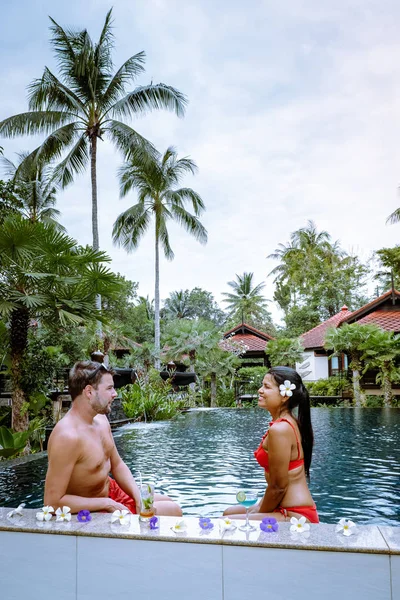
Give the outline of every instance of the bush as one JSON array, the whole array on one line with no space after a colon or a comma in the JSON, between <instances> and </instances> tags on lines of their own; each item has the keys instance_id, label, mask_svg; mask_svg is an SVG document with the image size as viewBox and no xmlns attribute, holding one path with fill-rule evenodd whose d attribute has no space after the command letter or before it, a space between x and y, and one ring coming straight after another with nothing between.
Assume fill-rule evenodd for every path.
<instances>
[{"instance_id":1,"label":"bush","mask_svg":"<svg viewBox=\"0 0 400 600\"><path fill-rule=\"evenodd\" d=\"M217 406L220 407L233 407L236 405L235 402L235 393L233 389L218 389L217 392Z\"/></svg>"},{"instance_id":2,"label":"bush","mask_svg":"<svg viewBox=\"0 0 400 600\"><path fill-rule=\"evenodd\" d=\"M184 403L182 400L174 400L170 394L171 386L161 380L161 388L158 381L154 384L150 382L144 383L139 380L133 384L120 389L120 393L122 400L122 407L127 417L132 419L149 421L170 419L175 416Z\"/></svg>"},{"instance_id":3,"label":"bush","mask_svg":"<svg viewBox=\"0 0 400 600\"><path fill-rule=\"evenodd\" d=\"M310 396L341 396L343 391L344 390L349 387L349 382L345 379L334 376L326 379L321 379L317 381L313 382L303 382L308 390Z\"/></svg>"}]
</instances>

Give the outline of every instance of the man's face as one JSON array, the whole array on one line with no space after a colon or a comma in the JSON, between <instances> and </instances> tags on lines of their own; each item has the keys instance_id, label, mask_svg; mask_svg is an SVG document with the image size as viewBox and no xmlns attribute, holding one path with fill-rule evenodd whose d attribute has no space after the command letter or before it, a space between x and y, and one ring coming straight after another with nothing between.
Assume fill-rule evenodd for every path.
<instances>
[{"instance_id":1,"label":"man's face","mask_svg":"<svg viewBox=\"0 0 400 600\"><path fill-rule=\"evenodd\" d=\"M104 373L96 387L90 385L91 391L92 389L89 399L90 407L98 414L109 414L111 411L111 405L117 394L114 388L114 383L112 375L109 373Z\"/></svg>"}]
</instances>

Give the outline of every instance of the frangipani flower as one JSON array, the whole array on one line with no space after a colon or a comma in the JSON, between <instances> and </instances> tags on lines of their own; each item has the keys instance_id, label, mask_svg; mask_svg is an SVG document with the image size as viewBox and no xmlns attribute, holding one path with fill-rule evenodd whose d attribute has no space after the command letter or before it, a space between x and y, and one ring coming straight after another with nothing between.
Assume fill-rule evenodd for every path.
<instances>
[{"instance_id":1,"label":"frangipani flower","mask_svg":"<svg viewBox=\"0 0 400 600\"><path fill-rule=\"evenodd\" d=\"M40 512L36 513L36 519L39 521L49 521L51 520L53 515L54 509L52 506L44 506Z\"/></svg>"},{"instance_id":2,"label":"frangipani flower","mask_svg":"<svg viewBox=\"0 0 400 600\"><path fill-rule=\"evenodd\" d=\"M353 535L351 534L355 533L356 525L353 521L343 518L342 517L337 525L335 531L343 533L343 535L348 536Z\"/></svg>"},{"instance_id":3,"label":"frangipani flower","mask_svg":"<svg viewBox=\"0 0 400 600\"><path fill-rule=\"evenodd\" d=\"M285 380L284 383L279 386L280 394L283 396L291 397L293 394L292 390L296 389L296 385L292 383L288 380Z\"/></svg>"},{"instance_id":4,"label":"frangipani flower","mask_svg":"<svg viewBox=\"0 0 400 600\"><path fill-rule=\"evenodd\" d=\"M219 527L221 531L235 530L237 527L235 522L228 517L224 517L224 518L219 520Z\"/></svg>"},{"instance_id":5,"label":"frangipani flower","mask_svg":"<svg viewBox=\"0 0 400 600\"><path fill-rule=\"evenodd\" d=\"M172 530L176 533L181 533L186 531L187 527L186 523L183 519L179 519L172 528Z\"/></svg>"},{"instance_id":6,"label":"frangipani flower","mask_svg":"<svg viewBox=\"0 0 400 600\"><path fill-rule=\"evenodd\" d=\"M7 517L12 518L10 517L17 516L19 517L23 515L22 514L23 508L25 507L25 503L21 503L17 508L10 511L7 515Z\"/></svg>"},{"instance_id":7,"label":"frangipani flower","mask_svg":"<svg viewBox=\"0 0 400 600\"><path fill-rule=\"evenodd\" d=\"M209 530L213 529L214 525L211 521L211 519L207 517L200 517L199 520L199 525L202 530Z\"/></svg>"},{"instance_id":8,"label":"frangipani flower","mask_svg":"<svg viewBox=\"0 0 400 600\"><path fill-rule=\"evenodd\" d=\"M306 532L310 530L310 525L306 521L306 517L303 516L298 519L296 517L292 517L290 520L291 526L290 525L290 530L291 532L300 533Z\"/></svg>"},{"instance_id":9,"label":"frangipani flower","mask_svg":"<svg viewBox=\"0 0 400 600\"><path fill-rule=\"evenodd\" d=\"M125 525L130 523L130 515L129 511L124 509L125 510L117 510L112 513L111 518L111 523L117 522L118 520L121 525Z\"/></svg>"},{"instance_id":10,"label":"frangipani flower","mask_svg":"<svg viewBox=\"0 0 400 600\"><path fill-rule=\"evenodd\" d=\"M57 522L70 521L71 519L71 515L70 508L66 506L65 506L61 508L57 508L56 513L57 518L56 519Z\"/></svg>"},{"instance_id":11,"label":"frangipani flower","mask_svg":"<svg viewBox=\"0 0 400 600\"><path fill-rule=\"evenodd\" d=\"M268 533L277 532L279 527L276 519L272 517L270 518L263 518L260 524L260 529L263 531Z\"/></svg>"}]
</instances>

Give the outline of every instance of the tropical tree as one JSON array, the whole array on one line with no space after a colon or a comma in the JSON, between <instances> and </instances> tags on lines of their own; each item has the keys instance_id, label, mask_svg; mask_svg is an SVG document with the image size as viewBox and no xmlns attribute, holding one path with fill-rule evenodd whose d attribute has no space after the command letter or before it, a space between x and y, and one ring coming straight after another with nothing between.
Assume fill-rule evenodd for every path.
<instances>
[{"instance_id":1,"label":"tropical tree","mask_svg":"<svg viewBox=\"0 0 400 600\"><path fill-rule=\"evenodd\" d=\"M178 319L168 323L164 332L163 339L165 350L165 357L167 361L172 360L182 360L183 355L187 355L190 363L191 371L195 372L196 366L196 362L199 355L203 356L212 349L217 347L220 335L213 323L201 319L197 320Z\"/></svg>"},{"instance_id":2,"label":"tropical tree","mask_svg":"<svg viewBox=\"0 0 400 600\"><path fill-rule=\"evenodd\" d=\"M312 221L308 221L307 226L291 233L289 244L279 244L278 248L267 257L280 262L268 275L274 276L276 287L274 298L284 312L288 334L293 335L304 332L306 329L299 331L297 311L305 309L302 320L312 326L336 314L344 303L356 309L367 301L363 292L364 283L368 270L357 258L344 252L338 241L332 242L329 234L325 231L319 232Z\"/></svg>"},{"instance_id":3,"label":"tropical tree","mask_svg":"<svg viewBox=\"0 0 400 600\"><path fill-rule=\"evenodd\" d=\"M59 67L60 77L56 76L49 68L45 67L42 77L33 81L29 87L29 111L4 119L0 124L0 136L13 137L22 135L45 134L46 138L30 156L39 163L59 159L67 153L56 169L56 175L64 188L71 183L76 175L84 171L90 163L92 191L92 218L93 250L99 249L97 190L97 159L98 141L107 136L126 157L151 152L152 146L135 130L126 124L123 120L141 115L151 110L165 108L183 117L186 99L178 90L162 83L140 86L127 92L128 85L144 72L145 52L130 57L115 73L112 60L113 39L111 9L107 14L98 42L94 42L86 29L79 31L64 29L50 17L51 44Z\"/></svg>"},{"instance_id":4,"label":"tropical tree","mask_svg":"<svg viewBox=\"0 0 400 600\"><path fill-rule=\"evenodd\" d=\"M129 252L134 251L138 246L141 239L150 226L151 218L154 217L155 239L155 338L156 368L160 367L160 315L159 248L161 244L165 256L169 261L175 257L170 245L167 225L170 220L177 222L182 226L201 243L205 244L207 240L207 231L198 218L205 208L203 201L197 192L190 188L176 188L183 176L187 173L195 174L197 167L193 160L186 158L178 159L176 150L170 146L163 155L149 155L144 163L131 158L119 169L121 197L133 190L138 190L138 202L120 215L114 223L113 232L113 240L115 244L122 246ZM184 205L188 202L192 206L194 215L187 211Z\"/></svg>"},{"instance_id":5,"label":"tropical tree","mask_svg":"<svg viewBox=\"0 0 400 600\"><path fill-rule=\"evenodd\" d=\"M269 358L271 366L284 366L295 367L296 362L301 362L303 358L303 353L304 349L299 338L287 338L283 337L268 341L265 350L265 352Z\"/></svg>"},{"instance_id":6,"label":"tropical tree","mask_svg":"<svg viewBox=\"0 0 400 600\"><path fill-rule=\"evenodd\" d=\"M0 230L0 316L9 323L10 334L9 339L11 360L12 396L12 427L17 431L25 431L28 427L28 414L26 409L27 391L23 388L24 362L31 319L40 320L41 325L46 324L50 327L66 327L99 318L95 308L95 298L97 294L110 295L118 291L118 280L102 263L111 261L108 256L89 247L85 248L78 247L75 241L50 225L37 222L32 222L17 215L6 218Z\"/></svg>"},{"instance_id":7,"label":"tropical tree","mask_svg":"<svg viewBox=\"0 0 400 600\"><path fill-rule=\"evenodd\" d=\"M179 291L175 291L170 294L170 297L165 300L164 305L164 309L165 315L168 319L172 320L177 319L182 319L191 317L190 307L188 302L189 298L188 299L189 294L188 290L181 290Z\"/></svg>"},{"instance_id":8,"label":"tropical tree","mask_svg":"<svg viewBox=\"0 0 400 600\"><path fill-rule=\"evenodd\" d=\"M328 329L325 336L325 348L333 350L335 355L343 353L347 354L350 360L349 366L352 371L352 377L355 406L361 406L365 405L365 395L360 386L361 371L363 366L362 359L366 346L380 329L375 325L352 323L354 324L345 324L340 327Z\"/></svg>"},{"instance_id":9,"label":"tropical tree","mask_svg":"<svg viewBox=\"0 0 400 600\"><path fill-rule=\"evenodd\" d=\"M363 350L362 359L365 364L365 371L369 369L378 369L377 382L381 384L384 398L384 406L388 407L392 405L393 396L391 384L400 380L400 371L396 363L400 355L400 336L396 335L391 331L386 331L378 328L367 339L361 346Z\"/></svg>"},{"instance_id":10,"label":"tropical tree","mask_svg":"<svg viewBox=\"0 0 400 600\"><path fill-rule=\"evenodd\" d=\"M208 350L203 354L201 354L198 360L198 371L203 378L210 378L210 392L211 407L217 407L217 383L219 379L229 375L233 375L241 362L237 355L221 349L218 345Z\"/></svg>"},{"instance_id":11,"label":"tropical tree","mask_svg":"<svg viewBox=\"0 0 400 600\"><path fill-rule=\"evenodd\" d=\"M36 162L25 152L18 155L18 164L16 165L8 159L1 157L1 163L6 176L10 178L17 186L18 194L18 201L15 203L16 209L23 217L33 222L39 221L50 224L60 230L65 231L65 228L58 222L61 212L55 208L57 191L58 190L54 180L54 173L52 168Z\"/></svg>"},{"instance_id":12,"label":"tropical tree","mask_svg":"<svg viewBox=\"0 0 400 600\"><path fill-rule=\"evenodd\" d=\"M270 315L266 309L267 301L261 293L266 284L260 283L254 287L253 280L253 273L244 272L243 275L236 274L236 280L228 282L228 286L234 291L221 294L226 298L222 301L227 304L230 319L236 322L247 322L251 324L252 319L261 320Z\"/></svg>"}]
</instances>

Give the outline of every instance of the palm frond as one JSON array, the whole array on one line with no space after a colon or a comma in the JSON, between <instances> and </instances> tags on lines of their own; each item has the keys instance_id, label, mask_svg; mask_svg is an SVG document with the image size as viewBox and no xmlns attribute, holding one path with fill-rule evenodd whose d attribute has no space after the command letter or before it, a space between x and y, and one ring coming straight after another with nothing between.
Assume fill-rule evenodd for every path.
<instances>
[{"instance_id":1,"label":"palm frond","mask_svg":"<svg viewBox=\"0 0 400 600\"><path fill-rule=\"evenodd\" d=\"M166 109L175 112L178 117L183 117L187 103L187 97L178 90L170 86L161 83L159 84L153 84L146 86L142 86L129 93L122 99L114 104L111 110L112 114L117 117L121 116L128 117L145 114L153 110L162 109Z\"/></svg>"},{"instance_id":2,"label":"palm frond","mask_svg":"<svg viewBox=\"0 0 400 600\"><path fill-rule=\"evenodd\" d=\"M74 176L76 174L83 173L87 166L89 159L88 141L85 135L82 135L78 141L65 158L57 166L54 170L54 179L64 188L73 182Z\"/></svg>"},{"instance_id":3,"label":"palm frond","mask_svg":"<svg viewBox=\"0 0 400 600\"><path fill-rule=\"evenodd\" d=\"M125 87L128 82L135 80L137 76L145 71L143 65L145 61L145 52L141 52L131 57L120 67L111 80L101 100L101 106L103 110L107 112L123 93L125 93Z\"/></svg>"},{"instance_id":4,"label":"palm frond","mask_svg":"<svg viewBox=\"0 0 400 600\"><path fill-rule=\"evenodd\" d=\"M81 100L71 89L63 85L53 73L46 67L41 79L35 79L28 87L28 93L29 107L31 111L48 110L55 110L66 111L77 114L81 113L87 116L87 110L84 103Z\"/></svg>"},{"instance_id":5,"label":"palm frond","mask_svg":"<svg viewBox=\"0 0 400 600\"><path fill-rule=\"evenodd\" d=\"M3 120L0 124L0 136L11 138L23 135L46 134L51 133L55 128L71 122L75 118L71 113L59 111L35 111L18 114Z\"/></svg>"},{"instance_id":6,"label":"palm frond","mask_svg":"<svg viewBox=\"0 0 400 600\"><path fill-rule=\"evenodd\" d=\"M130 161L136 165L143 165L152 162L157 155L157 152L153 145L136 131L129 126L121 122L114 120L108 120L105 128L111 139L115 145L122 153L126 160Z\"/></svg>"},{"instance_id":7,"label":"palm frond","mask_svg":"<svg viewBox=\"0 0 400 600\"><path fill-rule=\"evenodd\" d=\"M386 220L386 224L395 224L399 222L400 220L400 208L399 208L389 215L389 216Z\"/></svg>"},{"instance_id":8,"label":"palm frond","mask_svg":"<svg viewBox=\"0 0 400 600\"><path fill-rule=\"evenodd\" d=\"M168 199L170 202L182 207L183 207L184 203L188 201L190 202L192 206L196 216L200 216L203 211L205 210L205 206L203 201L199 194L190 188L180 188L180 189L172 191L168 193Z\"/></svg>"},{"instance_id":9,"label":"palm frond","mask_svg":"<svg viewBox=\"0 0 400 600\"><path fill-rule=\"evenodd\" d=\"M174 259L174 253L170 245L169 238L168 230L167 230L165 218L161 218L158 222L158 227L156 226L158 237L163 249L166 259L170 261Z\"/></svg>"},{"instance_id":10,"label":"palm frond","mask_svg":"<svg viewBox=\"0 0 400 600\"><path fill-rule=\"evenodd\" d=\"M118 216L113 226L113 230L112 235L114 244L118 246L122 246L128 253L136 249L141 238L148 229L150 222L150 215L148 210L146 210L143 204L139 203L131 207L126 211Z\"/></svg>"},{"instance_id":11,"label":"palm frond","mask_svg":"<svg viewBox=\"0 0 400 600\"><path fill-rule=\"evenodd\" d=\"M206 228L202 225L198 218L187 211L183 207L173 204L169 208L174 219L183 226L186 231L187 231L193 236L202 244L206 244L208 237Z\"/></svg>"}]
</instances>

